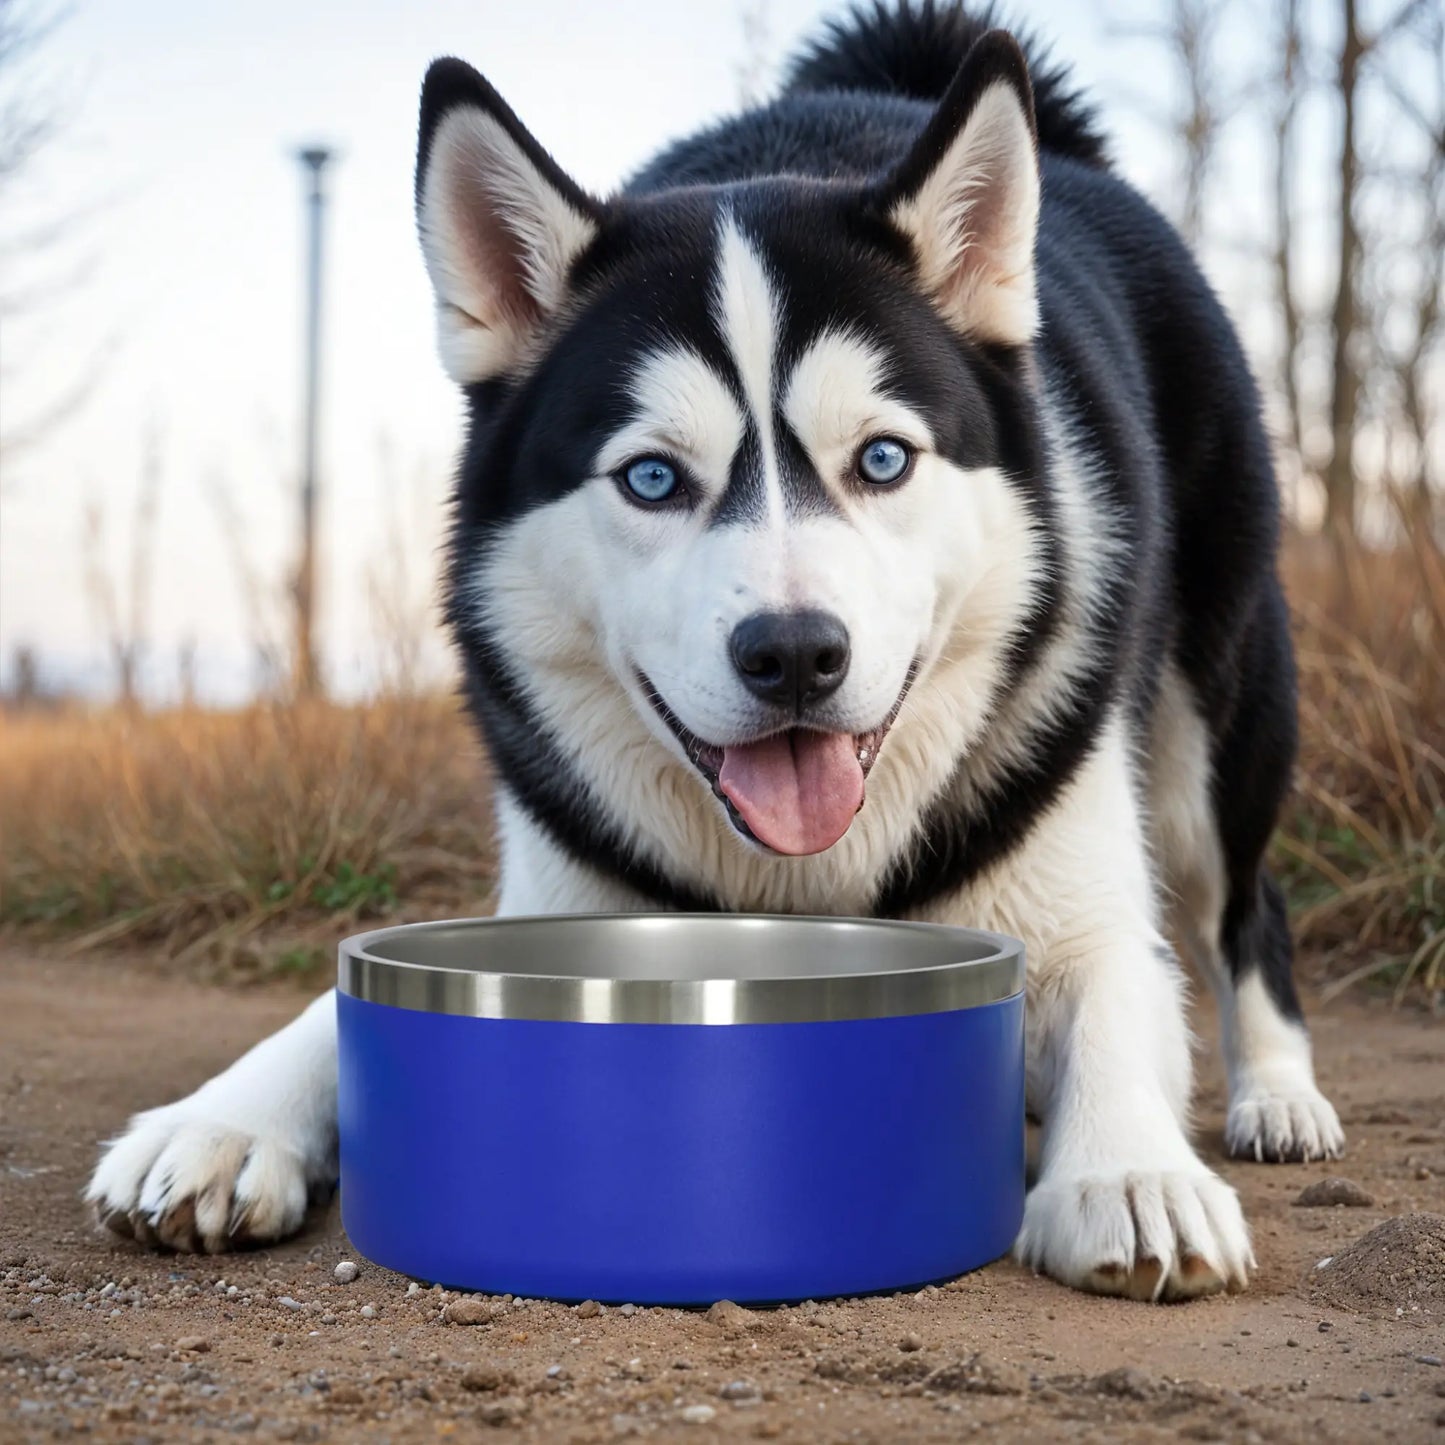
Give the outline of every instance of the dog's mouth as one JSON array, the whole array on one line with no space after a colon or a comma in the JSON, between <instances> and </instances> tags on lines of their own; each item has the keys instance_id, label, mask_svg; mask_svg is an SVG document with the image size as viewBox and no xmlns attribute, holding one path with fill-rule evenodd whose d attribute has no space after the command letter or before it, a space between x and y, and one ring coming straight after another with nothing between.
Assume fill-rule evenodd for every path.
<instances>
[{"instance_id":1,"label":"dog's mouth","mask_svg":"<svg viewBox=\"0 0 1445 1445\"><path fill-rule=\"evenodd\" d=\"M895 704L881 724L865 733L840 733L796 726L744 744L710 745L686 728L645 675L639 674L640 682L652 705L723 806L732 825L744 837L778 853L795 857L822 852L839 842L865 801L866 779L913 683L916 669L911 667Z\"/></svg>"}]
</instances>

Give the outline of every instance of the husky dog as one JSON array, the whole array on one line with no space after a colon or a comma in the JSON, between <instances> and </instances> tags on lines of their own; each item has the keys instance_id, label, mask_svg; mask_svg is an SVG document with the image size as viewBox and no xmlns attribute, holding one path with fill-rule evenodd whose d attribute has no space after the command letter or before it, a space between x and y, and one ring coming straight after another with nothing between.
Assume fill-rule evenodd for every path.
<instances>
[{"instance_id":1,"label":"husky dog","mask_svg":"<svg viewBox=\"0 0 1445 1445\"><path fill-rule=\"evenodd\" d=\"M605 202L565 175L482 76L455 59L436 62L423 89L415 202L445 365L469 406L450 548L448 611L474 712L498 775L502 915L588 910L712 909L899 917L986 926L1027 942L1028 1102L1042 1122L1040 1166L1016 1248L1020 1260L1072 1286L1141 1298L1179 1298L1245 1285L1254 1259L1236 1194L1201 1161L1187 1137L1192 1053L1174 933L1218 994L1229 1080L1228 1149L1256 1160L1329 1158L1344 1142L1335 1111L1316 1088L1281 895L1262 865L1296 751L1293 663L1276 563L1278 501L1257 391L1233 329L1177 234L1110 168L1096 122L1064 73L964 9L926 1L860 10L796 59L779 99L674 144ZM88 1193L112 1229L176 1248L213 1251L290 1234L336 1171L334 1005L329 995L186 1100L138 1116L102 1158Z\"/></svg>"}]
</instances>

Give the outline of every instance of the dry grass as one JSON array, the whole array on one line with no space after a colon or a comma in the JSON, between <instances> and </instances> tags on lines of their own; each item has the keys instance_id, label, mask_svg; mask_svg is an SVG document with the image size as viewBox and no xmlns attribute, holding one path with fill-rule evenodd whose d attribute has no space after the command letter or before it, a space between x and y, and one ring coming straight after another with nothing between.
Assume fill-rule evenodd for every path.
<instances>
[{"instance_id":1,"label":"dry grass","mask_svg":"<svg viewBox=\"0 0 1445 1445\"><path fill-rule=\"evenodd\" d=\"M246 961L258 937L271 940L261 954L282 967L301 969L321 962L346 926L387 916L423 917L482 908L491 887L490 823L483 770L472 735L451 699L394 699L356 708L324 703L254 707L238 712L179 711L148 716L110 711L0 716L0 922L35 933L65 937L74 948L121 944Z\"/></svg>"},{"instance_id":2,"label":"dry grass","mask_svg":"<svg viewBox=\"0 0 1445 1445\"><path fill-rule=\"evenodd\" d=\"M0 715L0 924L64 939L68 946L124 945L290 968L321 967L344 929L371 919L471 913L485 908L493 877L485 777L469 727L450 700L401 698L355 708L326 704L257 707L234 713ZM1440 996L1445 983L1445 561L1429 543L1386 555L1297 543L1285 568L1298 622L1303 746L1297 793L1275 851L1302 943L1339 986L1371 976Z\"/></svg>"},{"instance_id":3,"label":"dry grass","mask_svg":"<svg viewBox=\"0 0 1445 1445\"><path fill-rule=\"evenodd\" d=\"M1292 906L1299 942L1329 958L1334 991L1368 976L1393 981L1398 996L1417 980L1437 1002L1445 988L1445 559L1437 545L1417 536L1410 545L1388 553L1316 544L1291 548L1285 574L1296 616L1301 682L1301 756L1294 804L1276 844L1276 857Z\"/></svg>"}]
</instances>

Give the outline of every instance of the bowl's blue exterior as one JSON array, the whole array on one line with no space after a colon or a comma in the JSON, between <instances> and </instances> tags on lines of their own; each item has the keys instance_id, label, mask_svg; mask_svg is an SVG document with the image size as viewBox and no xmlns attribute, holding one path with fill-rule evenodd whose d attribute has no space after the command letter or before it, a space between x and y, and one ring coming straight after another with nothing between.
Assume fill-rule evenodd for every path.
<instances>
[{"instance_id":1,"label":"bowl's blue exterior","mask_svg":"<svg viewBox=\"0 0 1445 1445\"><path fill-rule=\"evenodd\" d=\"M852 1021L731 1025L612 1024L485 1019L404 1010L339 994L342 1219L355 1248L378 1263L429 1282L518 1296L679 1304L781 1301L912 1287L981 1266L1007 1251L1020 1225L1024 1200L1023 997L951 1012Z\"/></svg>"}]
</instances>

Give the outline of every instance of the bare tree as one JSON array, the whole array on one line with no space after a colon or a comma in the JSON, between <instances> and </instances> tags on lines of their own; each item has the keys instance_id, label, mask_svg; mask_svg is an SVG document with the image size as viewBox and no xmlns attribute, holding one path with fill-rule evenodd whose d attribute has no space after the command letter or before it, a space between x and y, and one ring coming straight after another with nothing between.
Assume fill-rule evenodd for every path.
<instances>
[{"instance_id":1,"label":"bare tree","mask_svg":"<svg viewBox=\"0 0 1445 1445\"><path fill-rule=\"evenodd\" d=\"M1295 201L1294 149L1296 122L1305 87L1301 22L1302 0L1282 0L1278 44L1279 66L1273 77L1274 104L1273 135L1275 148L1273 265L1282 331L1278 371L1286 421L1286 441L1303 464L1304 440L1299 370L1304 328L1298 302L1294 252L1295 240L1293 221Z\"/></svg>"},{"instance_id":2,"label":"bare tree","mask_svg":"<svg viewBox=\"0 0 1445 1445\"><path fill-rule=\"evenodd\" d=\"M54 133L57 119L53 105L41 94L32 74L32 59L57 22L56 14L29 0L0 0L0 204L11 207L16 184ZM11 263L19 254L32 252L35 237L19 239L8 236L0 238L0 262ZM0 311L13 319L16 286L12 276L0 277ZM0 434L0 458L6 457L13 449L16 428L11 417L6 414ZM0 383L11 368L8 355L0 350ZM8 347L14 328L7 323L3 339Z\"/></svg>"},{"instance_id":3,"label":"bare tree","mask_svg":"<svg viewBox=\"0 0 1445 1445\"><path fill-rule=\"evenodd\" d=\"M1331 310L1330 417L1331 449L1324 473L1326 527L1334 533L1352 533L1356 517L1356 478L1354 448L1361 373L1353 350L1359 317L1358 278L1360 243L1356 219L1358 199L1358 151L1357 118L1361 65L1368 47L1360 28L1357 0L1340 0L1341 35L1334 80L1342 111L1338 166L1338 237L1335 290Z\"/></svg>"},{"instance_id":4,"label":"bare tree","mask_svg":"<svg viewBox=\"0 0 1445 1445\"><path fill-rule=\"evenodd\" d=\"M1146 40L1165 53L1180 79L1184 105L1155 118L1172 141L1182 181L1176 219L1191 242L1225 240L1236 259L1267 274L1279 313L1278 348L1263 370L1274 374L1283 420L1282 439L1321 486L1327 532L1349 535L1364 513L1375 519L1383 488L1411 493L1416 515L1434 517L1439 477L1445 272L1445 13L1438 0L1395 0L1391 8L1367 22L1362 0L1273 0L1273 42L1264 72L1240 81L1222 64L1226 24L1246 18L1229 0L1164 0L1157 21L1109 27L1114 37ZM1268 130L1273 162L1269 240L1209 237L1211 179L1225 129L1237 115ZM1315 103L1333 106L1339 125L1325 171L1304 175L1299 167L1319 154L1303 141L1301 118ZM1308 211L1322 190L1332 193L1332 222L1326 230ZM1323 45L1314 35L1327 29L1332 38Z\"/></svg>"},{"instance_id":5,"label":"bare tree","mask_svg":"<svg viewBox=\"0 0 1445 1445\"><path fill-rule=\"evenodd\" d=\"M1445 291L1445 12L1433 11L1422 16L1419 28L1429 50L1428 94L1423 99L1395 84L1391 90L1404 115L1415 123L1426 155L1420 175L1404 177L1421 213L1420 231L1409 243L1413 266L1394 273L1414 279L1398 282L1402 295L1401 340L1392 350L1390 337L1381 337L1384 358L1398 389L1400 424L1406 443L1406 472L1395 480L1408 514L1421 526L1436 526L1437 497L1445 482L1435 434L1439 425L1437 393L1433 384L1445 350L1445 314L1442 310L1442 295Z\"/></svg>"},{"instance_id":6,"label":"bare tree","mask_svg":"<svg viewBox=\"0 0 1445 1445\"><path fill-rule=\"evenodd\" d=\"M55 10L24 0L0 0L0 188L6 187L21 174L55 131L56 117L52 105L40 96L31 82L25 67L59 20Z\"/></svg>"},{"instance_id":7,"label":"bare tree","mask_svg":"<svg viewBox=\"0 0 1445 1445\"><path fill-rule=\"evenodd\" d=\"M233 485L223 473L214 470L205 478L204 491L214 511L227 550L248 627L248 641L253 661L255 690L261 697L275 697L281 692L286 672L286 649L281 640L286 630L282 617L288 606L294 607L294 593L266 578L247 549L246 538L251 534L236 502Z\"/></svg>"},{"instance_id":8,"label":"bare tree","mask_svg":"<svg viewBox=\"0 0 1445 1445\"><path fill-rule=\"evenodd\" d=\"M91 499L83 514L83 549L86 589L93 610L103 631L114 675L115 696L122 707L131 708L139 704L139 679L148 643L155 525L157 520L162 467L159 431L153 426L146 439L129 538L128 568L123 592L106 560L107 530L105 514L99 500Z\"/></svg>"},{"instance_id":9,"label":"bare tree","mask_svg":"<svg viewBox=\"0 0 1445 1445\"><path fill-rule=\"evenodd\" d=\"M1156 103L1135 98L1133 104L1171 139L1178 158L1180 194L1173 219L1191 246L1198 249L1205 238L1206 199L1215 168L1221 134L1240 97L1225 86L1218 54L1218 35L1230 7L1230 0L1166 0L1158 20L1109 24L1108 31L1117 40L1149 42L1162 50L1180 83L1184 98L1182 107L1160 108Z\"/></svg>"},{"instance_id":10,"label":"bare tree","mask_svg":"<svg viewBox=\"0 0 1445 1445\"><path fill-rule=\"evenodd\" d=\"M197 645L194 637L188 635L181 640L177 648L177 666L178 698L181 709L190 710L196 708L198 697L198 684Z\"/></svg>"}]
</instances>

